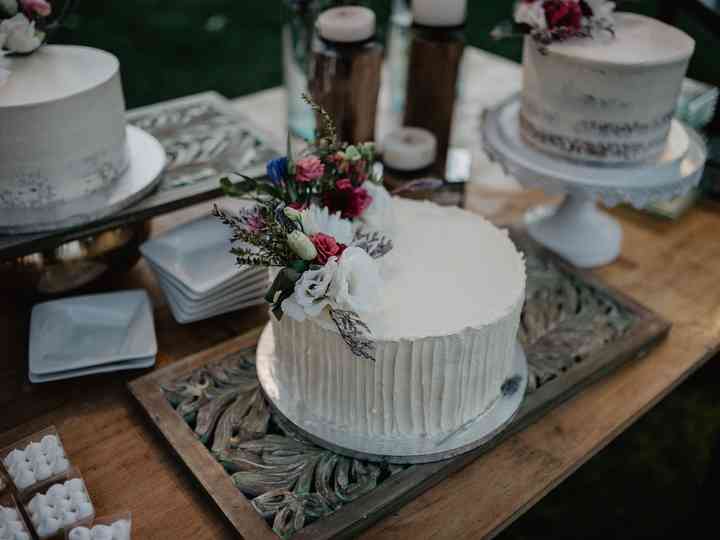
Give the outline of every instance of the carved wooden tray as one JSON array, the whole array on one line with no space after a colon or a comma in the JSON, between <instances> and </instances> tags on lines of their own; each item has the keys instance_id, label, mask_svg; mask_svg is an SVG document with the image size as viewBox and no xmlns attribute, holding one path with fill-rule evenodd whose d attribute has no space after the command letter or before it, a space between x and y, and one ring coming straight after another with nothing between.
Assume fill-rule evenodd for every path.
<instances>
[{"instance_id":1,"label":"carved wooden tray","mask_svg":"<svg viewBox=\"0 0 720 540\"><path fill-rule=\"evenodd\" d=\"M575 270L522 235L514 238L527 257L528 277L527 297L519 336L527 355L530 374L527 397L515 420L501 435L484 446L450 460L423 465L405 466L367 463L324 450L303 439L271 411L260 390L255 371L254 356L259 330L250 336L238 338L136 380L128 386L174 450L240 534L246 539L286 538L316 540L351 537L459 469L628 360L642 356L666 335L671 325L617 291L608 288L587 273Z\"/></svg>"}]
</instances>

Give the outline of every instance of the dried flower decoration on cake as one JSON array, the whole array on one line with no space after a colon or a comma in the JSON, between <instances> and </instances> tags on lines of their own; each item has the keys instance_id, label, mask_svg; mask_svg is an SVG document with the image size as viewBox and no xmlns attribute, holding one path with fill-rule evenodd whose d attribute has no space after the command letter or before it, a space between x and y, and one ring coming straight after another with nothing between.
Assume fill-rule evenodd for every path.
<instances>
[{"instance_id":1,"label":"dried flower decoration on cake","mask_svg":"<svg viewBox=\"0 0 720 540\"><path fill-rule=\"evenodd\" d=\"M228 177L220 181L227 196L253 201L254 205L234 213L215 207L215 214L232 229L233 251L240 265L263 266L277 270L276 277L266 296L274 315L279 319L286 315L297 321L313 319L321 325L334 327L356 356L374 360L374 344L368 327L359 314L373 312L379 308L383 285L377 260L392 249L392 243L386 234L393 224L392 199L374 173L374 146L370 143L351 145L337 141L335 126L327 114L306 98L323 119L317 139L297 160L288 141L287 156L269 161L266 178L254 179L242 176L240 181L233 183Z\"/></svg>"},{"instance_id":2,"label":"dried flower decoration on cake","mask_svg":"<svg viewBox=\"0 0 720 540\"><path fill-rule=\"evenodd\" d=\"M497 39L522 35L531 35L543 50L549 44L573 38L594 38L601 34L614 36L614 17L615 3L605 0L521 0L515 5L514 21L502 23L493 30L492 36Z\"/></svg>"}]
</instances>

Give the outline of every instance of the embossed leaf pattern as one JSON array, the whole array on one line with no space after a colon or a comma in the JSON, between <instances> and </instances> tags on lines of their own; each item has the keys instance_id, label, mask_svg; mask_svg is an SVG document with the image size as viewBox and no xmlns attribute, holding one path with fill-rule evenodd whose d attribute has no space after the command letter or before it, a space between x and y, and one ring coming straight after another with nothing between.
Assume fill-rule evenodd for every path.
<instances>
[{"instance_id":1,"label":"embossed leaf pattern","mask_svg":"<svg viewBox=\"0 0 720 540\"><path fill-rule=\"evenodd\" d=\"M287 421L272 413L260 389L255 370L254 350L246 350L199 369L163 389L168 400L228 472L237 488L250 499L254 508L269 522L280 537L287 538L313 521L328 515L345 505L370 492L391 476L405 470L406 466L373 464L345 457L319 447L299 435ZM530 377L527 392L532 392L562 375L608 343L621 337L632 327L635 318L604 292L563 271L551 260L534 251L531 245L519 245L526 255L528 279L526 291L526 304L522 314L519 337L528 358Z\"/></svg>"},{"instance_id":2,"label":"embossed leaf pattern","mask_svg":"<svg viewBox=\"0 0 720 540\"><path fill-rule=\"evenodd\" d=\"M274 531L283 538L288 537L308 523L330 513L374 489L382 476L390 476L403 468L379 466L340 456L316 446L293 432L291 426L281 418L272 419L269 407L260 390L254 363L254 350L246 350L215 364L198 369L189 376L163 388L167 398L231 476L237 488L250 498L254 507L272 523Z\"/></svg>"},{"instance_id":3,"label":"embossed leaf pattern","mask_svg":"<svg viewBox=\"0 0 720 540\"><path fill-rule=\"evenodd\" d=\"M232 114L208 101L170 105L162 111L153 111L134 118L132 124L157 136L162 140L169 161L159 191L165 191L193 184L217 175L239 172L264 163L278 154L256 133L257 129L240 116Z\"/></svg>"},{"instance_id":4,"label":"embossed leaf pattern","mask_svg":"<svg viewBox=\"0 0 720 540\"><path fill-rule=\"evenodd\" d=\"M526 290L526 302L523 310L518 337L526 353L529 366L528 392L532 392L544 384L560 376L574 365L579 363L611 341L621 337L631 328L634 320L632 315L624 310L608 295L562 271L551 260L540 256L526 246L521 246L525 250L528 279Z\"/></svg>"}]
</instances>

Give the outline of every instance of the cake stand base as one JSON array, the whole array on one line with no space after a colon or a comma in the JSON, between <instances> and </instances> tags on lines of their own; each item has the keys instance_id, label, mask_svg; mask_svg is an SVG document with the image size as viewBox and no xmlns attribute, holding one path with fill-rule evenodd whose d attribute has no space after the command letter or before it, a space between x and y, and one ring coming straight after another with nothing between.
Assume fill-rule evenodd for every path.
<instances>
[{"instance_id":1,"label":"cake stand base","mask_svg":"<svg viewBox=\"0 0 720 540\"><path fill-rule=\"evenodd\" d=\"M540 244L557 253L574 265L581 268L592 268L608 264L614 261L620 254L623 234L621 225L607 213L600 211L593 200L570 194L566 196L561 204L536 207L526 214L525 220L530 236Z\"/></svg>"},{"instance_id":2,"label":"cake stand base","mask_svg":"<svg viewBox=\"0 0 720 540\"><path fill-rule=\"evenodd\" d=\"M526 358L521 345L517 343L512 375L503 385L501 395L485 413L451 433L433 437L419 434L411 435L370 435L352 430L351 426L338 426L315 416L298 400L287 399L274 374L275 366L280 360L276 355L272 326L268 325L263 332L258 344L256 360L257 375L265 396L276 414L287 422L301 435L318 445L340 454L369 461L402 464L418 464L445 460L472 450L492 440L513 420L523 401L528 381L528 370Z\"/></svg>"},{"instance_id":3,"label":"cake stand base","mask_svg":"<svg viewBox=\"0 0 720 540\"><path fill-rule=\"evenodd\" d=\"M555 157L538 150L524 140L519 128L520 100L516 94L497 106L484 111L482 128L483 146L490 159L499 163L507 174L514 176L524 187L539 188L551 195L566 194L565 202L553 209L543 208L531 211L526 217L529 233L535 240L579 267L588 268L608 264L619 256L622 240L621 225L594 205L596 200L610 207L620 204L630 204L636 208L643 208L652 203L669 200L684 195L700 182L707 157L707 147L698 133L676 120L672 122L666 147L657 159L641 164L620 166L581 162Z\"/></svg>"}]
</instances>

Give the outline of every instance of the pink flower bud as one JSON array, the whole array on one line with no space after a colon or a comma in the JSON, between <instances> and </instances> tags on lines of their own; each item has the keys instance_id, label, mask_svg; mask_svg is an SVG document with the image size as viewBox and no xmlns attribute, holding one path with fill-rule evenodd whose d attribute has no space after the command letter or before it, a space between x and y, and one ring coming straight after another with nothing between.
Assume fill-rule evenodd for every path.
<instances>
[{"instance_id":1,"label":"pink flower bud","mask_svg":"<svg viewBox=\"0 0 720 540\"><path fill-rule=\"evenodd\" d=\"M20 3L24 11L28 13L33 13L43 17L46 17L50 15L52 11L51 5L45 0L20 0Z\"/></svg>"}]
</instances>

